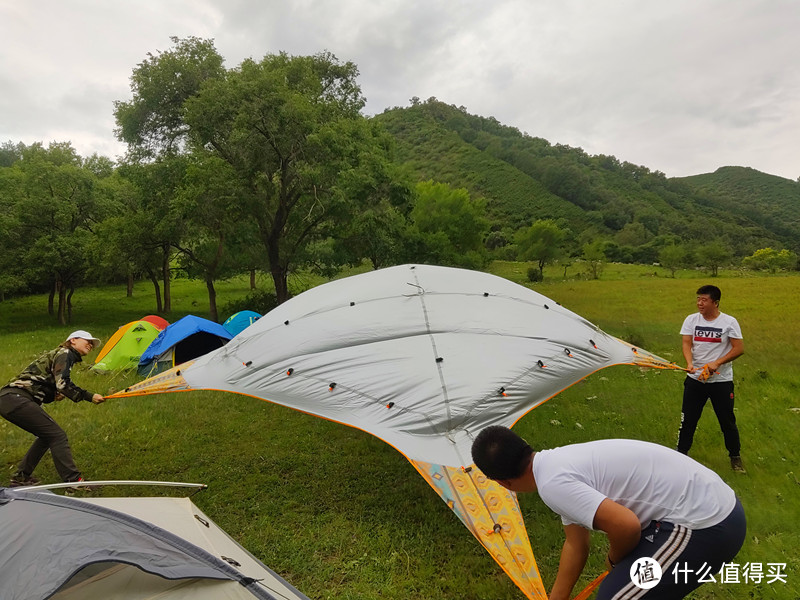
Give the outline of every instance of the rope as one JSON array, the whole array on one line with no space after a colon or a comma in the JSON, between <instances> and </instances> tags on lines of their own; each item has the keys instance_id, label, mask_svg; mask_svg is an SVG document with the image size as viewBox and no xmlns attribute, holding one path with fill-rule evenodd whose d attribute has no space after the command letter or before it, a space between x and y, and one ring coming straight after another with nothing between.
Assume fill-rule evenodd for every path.
<instances>
[{"instance_id":1,"label":"rope","mask_svg":"<svg viewBox=\"0 0 800 600\"><path fill-rule=\"evenodd\" d=\"M589 598L589 597L600 584L608 574L610 572L605 571L591 582L577 595L572 600L585 600Z\"/></svg>"}]
</instances>

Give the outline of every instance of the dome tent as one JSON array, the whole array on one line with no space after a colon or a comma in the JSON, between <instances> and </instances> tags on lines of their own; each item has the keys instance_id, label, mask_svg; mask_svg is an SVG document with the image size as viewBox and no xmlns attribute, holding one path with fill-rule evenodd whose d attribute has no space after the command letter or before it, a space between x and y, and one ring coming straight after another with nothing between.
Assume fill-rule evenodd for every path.
<instances>
[{"instance_id":1,"label":"dome tent","mask_svg":"<svg viewBox=\"0 0 800 600\"><path fill-rule=\"evenodd\" d=\"M170 324L167 320L159 316L155 315L149 315L142 317L141 321L147 321L151 323L157 327L160 331L166 328Z\"/></svg>"},{"instance_id":2,"label":"dome tent","mask_svg":"<svg viewBox=\"0 0 800 600\"><path fill-rule=\"evenodd\" d=\"M156 374L188 361L204 355L223 346L233 337L222 325L206 319L192 315L188 315L165 328L145 351L140 358L138 366L138 374L145 376Z\"/></svg>"},{"instance_id":3,"label":"dome tent","mask_svg":"<svg viewBox=\"0 0 800 600\"><path fill-rule=\"evenodd\" d=\"M223 323L223 327L233 336L235 336L242 331L257 321L261 316L260 314L249 310L244 310L233 314Z\"/></svg>"},{"instance_id":4,"label":"dome tent","mask_svg":"<svg viewBox=\"0 0 800 600\"><path fill-rule=\"evenodd\" d=\"M163 327L159 328L153 322L143 319L130 322L120 327L112 336L97 355L92 369L99 372L132 368L136 367L142 354L158 336Z\"/></svg>"},{"instance_id":5,"label":"dome tent","mask_svg":"<svg viewBox=\"0 0 800 600\"><path fill-rule=\"evenodd\" d=\"M0 527L4 533L0 541L3 600L104 600L111 597L121 600L138 600L157 597L164 600L309 600L305 596L262 563L231 538L187 498L161 497L124 497L78 498L63 496L35 487L10 489L0 487Z\"/></svg>"}]
</instances>

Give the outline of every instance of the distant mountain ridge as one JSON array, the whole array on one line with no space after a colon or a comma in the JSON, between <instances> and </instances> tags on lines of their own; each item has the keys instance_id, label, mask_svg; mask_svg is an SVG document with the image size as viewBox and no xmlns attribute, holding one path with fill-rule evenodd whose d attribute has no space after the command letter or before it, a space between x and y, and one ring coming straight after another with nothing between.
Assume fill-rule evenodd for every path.
<instances>
[{"instance_id":1,"label":"distant mountain ridge","mask_svg":"<svg viewBox=\"0 0 800 600\"><path fill-rule=\"evenodd\" d=\"M719 239L737 256L745 256L762 247L787 248L800 252L800 183L744 167L722 167L713 173L679 178L668 178L662 173L606 155L589 155L581 149L548 142L499 123L496 119L471 115L462 107L451 106L433 99L404 108L392 108L375 117L396 139L396 161L405 165L419 180L432 179L468 189L471 193L484 197L495 229L515 230L537 219L554 219L569 227L578 239L602 236L649 256L661 246L678 241L696 245Z\"/></svg>"},{"instance_id":2,"label":"distant mountain ridge","mask_svg":"<svg viewBox=\"0 0 800 600\"><path fill-rule=\"evenodd\" d=\"M800 183L791 180L761 172L749 167L724 166L712 173L680 178L685 182L699 195L706 197L711 202L724 202L728 206L783 237L793 238L796 242L800 236Z\"/></svg>"}]
</instances>

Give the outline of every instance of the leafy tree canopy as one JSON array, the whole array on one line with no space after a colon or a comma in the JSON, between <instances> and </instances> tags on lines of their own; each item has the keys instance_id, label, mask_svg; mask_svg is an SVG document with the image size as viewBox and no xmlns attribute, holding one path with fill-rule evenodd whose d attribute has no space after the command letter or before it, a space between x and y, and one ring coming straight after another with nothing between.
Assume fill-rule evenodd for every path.
<instances>
[{"instance_id":1,"label":"leafy tree canopy","mask_svg":"<svg viewBox=\"0 0 800 600\"><path fill-rule=\"evenodd\" d=\"M516 241L519 249L518 257L522 260L529 260L537 262L539 270L543 276L543 267L563 254L563 244L569 233L552 220L537 220L529 227L518 232Z\"/></svg>"}]
</instances>

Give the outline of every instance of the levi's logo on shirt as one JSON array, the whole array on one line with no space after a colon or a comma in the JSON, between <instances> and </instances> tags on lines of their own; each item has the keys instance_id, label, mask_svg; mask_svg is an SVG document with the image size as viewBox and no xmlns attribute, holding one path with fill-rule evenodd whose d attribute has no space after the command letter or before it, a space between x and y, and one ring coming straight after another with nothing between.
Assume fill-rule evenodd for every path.
<instances>
[{"instance_id":1,"label":"levi's logo on shirt","mask_svg":"<svg viewBox=\"0 0 800 600\"><path fill-rule=\"evenodd\" d=\"M721 343L723 330L719 328L704 326L695 326L694 341L701 342Z\"/></svg>"}]
</instances>

